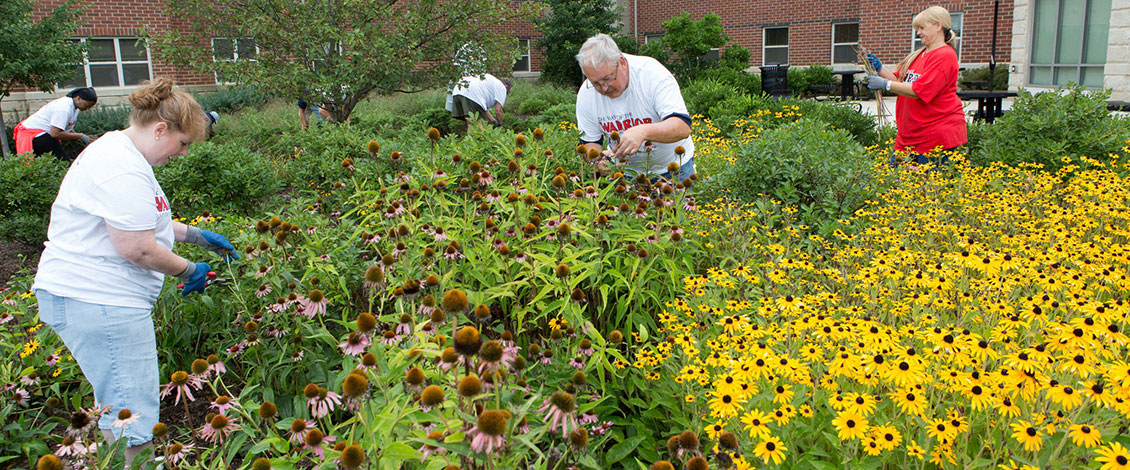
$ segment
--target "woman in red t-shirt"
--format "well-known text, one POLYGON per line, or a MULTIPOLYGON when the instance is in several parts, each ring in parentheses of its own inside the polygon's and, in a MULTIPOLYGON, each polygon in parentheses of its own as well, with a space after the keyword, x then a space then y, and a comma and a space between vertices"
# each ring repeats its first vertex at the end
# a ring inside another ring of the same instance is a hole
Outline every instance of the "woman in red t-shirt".
POLYGON ((958 61, 954 49, 947 44, 954 39, 949 12, 941 6, 931 6, 914 17, 913 26, 924 45, 899 62, 893 73, 882 68, 882 64, 873 54, 868 54, 867 59, 879 75, 867 75, 868 87, 873 90, 884 90, 898 94, 896 105, 896 151, 907 154, 909 160, 924 163, 935 161, 923 154, 942 152, 940 163, 947 163, 946 153, 967 142, 966 123, 963 106, 957 95, 958 61))

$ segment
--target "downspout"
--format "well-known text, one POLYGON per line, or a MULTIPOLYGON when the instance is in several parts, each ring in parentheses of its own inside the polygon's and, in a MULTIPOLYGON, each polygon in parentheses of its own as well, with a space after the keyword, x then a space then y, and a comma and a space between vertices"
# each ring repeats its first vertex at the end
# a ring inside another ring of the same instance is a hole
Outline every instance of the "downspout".
POLYGON ((638 42, 638 0, 632 0, 633 4, 633 19, 634 39, 638 42))

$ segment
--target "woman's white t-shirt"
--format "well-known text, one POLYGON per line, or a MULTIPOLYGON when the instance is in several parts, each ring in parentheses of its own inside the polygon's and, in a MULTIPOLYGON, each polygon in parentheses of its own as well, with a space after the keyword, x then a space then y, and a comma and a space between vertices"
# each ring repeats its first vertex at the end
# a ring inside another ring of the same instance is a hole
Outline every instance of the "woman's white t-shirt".
MULTIPOLYGON (((578 128, 582 133, 581 140, 590 143, 602 142, 607 145, 609 135, 614 131, 621 132, 636 125, 660 122, 672 116, 690 120, 679 86, 672 74, 658 61, 650 57, 624 54, 629 68, 629 83, 623 93, 614 99, 598 93, 587 79, 578 90, 576 109, 578 128)), ((681 166, 694 156, 694 145, 691 137, 672 143, 655 143, 649 157, 644 147, 628 158, 631 167, 641 172, 646 171, 653 174, 664 174, 669 163, 676 162, 681 166), (680 159, 674 149, 683 145, 685 152, 680 159)))
POLYGON ((57 197, 52 206, 47 242, 39 263, 33 289, 43 289, 55 295, 95 304, 142 308, 151 308, 160 292, 164 278, 163 274, 135 266, 117 253, 110 241, 107 226, 124 231, 154 230, 157 243, 172 250, 174 239, 170 205, 155 177, 151 166, 125 134, 119 130, 106 134, 86 148, 75 160, 63 180, 57 197))
POLYGON ((36 135, 36 137, 45 133, 53 126, 68 132, 72 131, 80 111, 74 104, 74 99, 70 97, 61 97, 50 102, 46 105, 42 107, 29 117, 23 121, 23 127, 31 129, 39 129, 45 132, 36 135))
POLYGON ((473 76, 464 77, 465 84, 456 86, 453 91, 452 95, 462 95, 489 111, 494 107, 496 103, 504 107, 507 96, 506 86, 499 79, 490 74, 485 74, 481 80, 478 76, 473 76))

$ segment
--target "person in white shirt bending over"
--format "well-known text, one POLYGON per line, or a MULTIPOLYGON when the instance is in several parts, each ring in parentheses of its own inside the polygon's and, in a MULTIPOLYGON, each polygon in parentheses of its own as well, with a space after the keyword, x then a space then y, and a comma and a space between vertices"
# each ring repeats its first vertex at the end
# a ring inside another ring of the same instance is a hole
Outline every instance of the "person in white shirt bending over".
POLYGON ((578 91, 576 113, 582 144, 587 148, 601 151, 601 158, 591 161, 601 172, 607 168, 609 158, 614 162, 627 161, 629 172, 680 181, 694 174, 694 145, 691 137, 691 119, 674 76, 661 64, 653 58, 622 53, 612 38, 605 34, 598 34, 585 41, 576 57, 586 79, 578 91), (619 138, 612 142, 613 131, 619 138), (608 150, 603 150, 607 140, 608 150))
POLYGON ((91 138, 85 134, 73 131, 79 112, 91 109, 97 102, 97 95, 94 89, 89 86, 72 90, 66 96, 54 100, 41 108, 37 112, 18 124, 14 131, 17 153, 34 152, 35 155, 54 154, 57 159, 70 160, 73 156, 66 153, 61 142, 65 140, 80 141, 86 146, 91 142, 91 138))
POLYGON ((496 127, 501 126, 503 109, 508 94, 511 89, 511 83, 509 79, 499 79, 490 74, 485 74, 481 77, 476 75, 464 77, 452 90, 452 104, 449 110, 454 118, 465 120, 469 117, 477 116, 496 127), (488 110, 494 110, 493 118, 488 110))

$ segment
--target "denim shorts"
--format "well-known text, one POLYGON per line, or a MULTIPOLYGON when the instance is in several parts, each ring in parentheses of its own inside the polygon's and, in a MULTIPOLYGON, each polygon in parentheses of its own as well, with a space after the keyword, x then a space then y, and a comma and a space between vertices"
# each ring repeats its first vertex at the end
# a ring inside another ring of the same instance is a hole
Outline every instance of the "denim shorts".
POLYGON ((160 407, 159 390, 159 376, 154 327, 150 309, 100 305, 57 296, 39 288, 35 292, 38 302, 40 319, 58 334, 92 386, 97 404, 112 407, 98 420, 99 429, 110 430, 119 438, 126 437, 130 447, 140 445, 152 440, 152 428, 159 420, 160 407), (139 420, 123 429, 111 427, 121 409, 129 409, 134 416, 139 416, 139 420))

